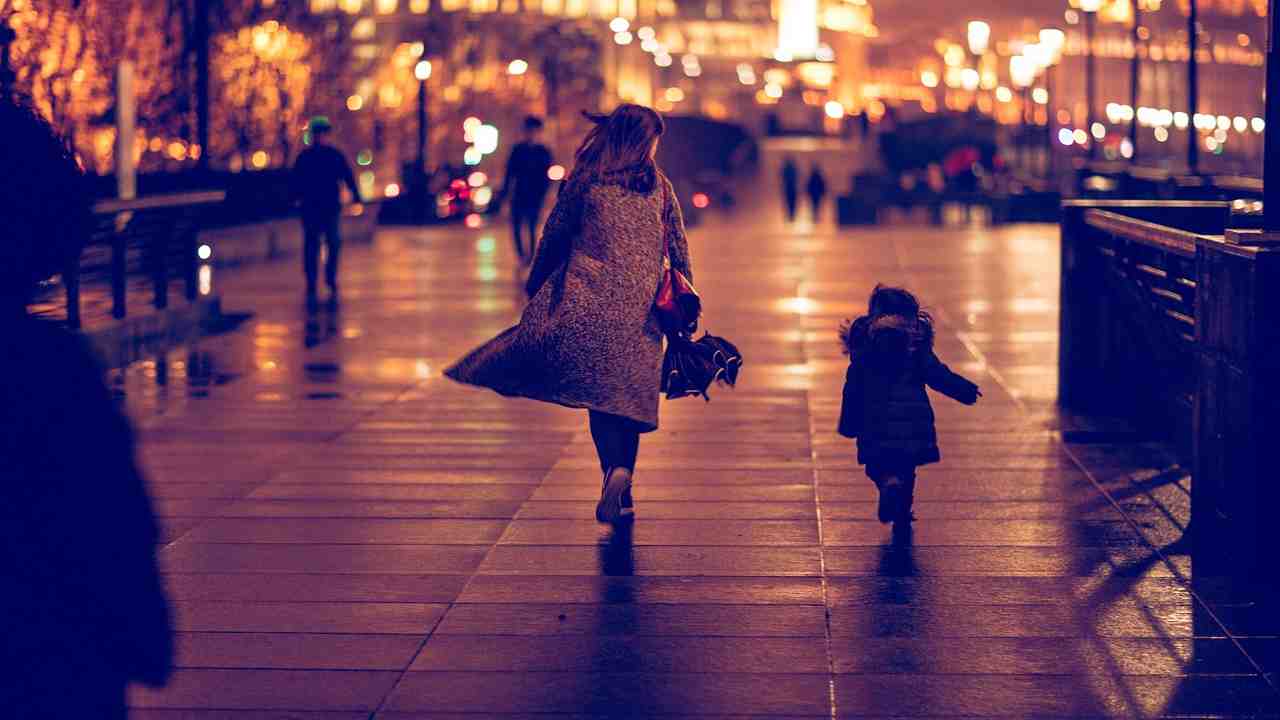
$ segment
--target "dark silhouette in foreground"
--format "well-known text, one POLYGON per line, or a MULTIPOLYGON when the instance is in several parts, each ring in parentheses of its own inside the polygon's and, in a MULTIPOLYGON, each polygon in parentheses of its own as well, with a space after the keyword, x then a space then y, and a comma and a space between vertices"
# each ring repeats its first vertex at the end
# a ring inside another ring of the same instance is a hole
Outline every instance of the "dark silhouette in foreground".
POLYGON ((793 158, 787 157, 784 162, 781 173, 782 192, 788 221, 793 222, 797 214, 799 190, 799 172, 793 158))
POLYGON ((548 173, 554 160, 549 149, 540 142, 544 122, 536 116, 528 116, 523 123, 524 134, 522 140, 515 145, 508 159, 501 195, 504 199, 509 196, 513 243, 520 263, 526 266, 530 261, 536 248, 538 223, 547 192, 551 183, 548 173), (527 229, 528 243, 524 243, 522 236, 527 229))
POLYGON ((340 225, 341 203, 340 187, 344 184, 348 188, 354 201, 359 202, 361 196, 350 166, 342 152, 327 142, 333 127, 325 117, 316 117, 310 122, 311 146, 300 153, 295 163, 293 174, 294 191, 301 205, 301 215, 304 232, 304 266, 308 307, 314 307, 317 300, 317 281, 321 238, 326 245, 325 279, 330 292, 329 302, 336 305, 338 294, 337 276, 341 249, 340 225))
POLYGON ((0 663, 5 669, 0 685, 0 715, 16 718, 125 718, 125 688, 131 680, 161 686, 169 676, 172 654, 169 614, 154 558, 159 532, 134 456, 131 429, 104 385, 100 368, 86 344, 61 326, 28 316, 26 305, 37 285, 75 260, 90 229, 89 201, 83 176, 65 145, 32 112, 0 101, 0 125, 8 133, 0 148, 0 212, 7 229, 0 243, 0 588, 0 663))

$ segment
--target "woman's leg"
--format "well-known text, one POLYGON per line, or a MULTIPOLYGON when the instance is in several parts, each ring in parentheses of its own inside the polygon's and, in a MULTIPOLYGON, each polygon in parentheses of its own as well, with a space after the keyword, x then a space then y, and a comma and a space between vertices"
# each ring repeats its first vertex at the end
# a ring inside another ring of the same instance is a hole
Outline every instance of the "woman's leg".
POLYGON ((592 410, 589 414, 589 424, 592 437, 601 463, 602 471, 606 473, 613 468, 619 467, 634 471, 638 454, 639 434, 630 420, 622 417, 592 410))
POLYGON ((604 477, 601 499, 597 506, 597 519, 602 522, 616 522, 620 520, 628 520, 634 515, 634 503, 631 496, 631 475, 634 470, 638 453, 639 435, 634 423, 626 418, 590 410, 589 417, 590 430, 599 456, 604 477))
POLYGON ((589 410, 589 425, 591 434, 601 466, 602 472, 607 474, 614 464, 617 453, 615 449, 615 438, 609 420, 610 415, 593 410, 589 410))

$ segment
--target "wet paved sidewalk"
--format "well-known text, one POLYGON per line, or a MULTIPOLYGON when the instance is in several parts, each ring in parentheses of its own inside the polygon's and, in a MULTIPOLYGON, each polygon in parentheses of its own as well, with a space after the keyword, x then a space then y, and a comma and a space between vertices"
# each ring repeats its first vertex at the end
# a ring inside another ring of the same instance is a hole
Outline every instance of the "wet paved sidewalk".
MULTIPOLYGON (((504 229, 383 230, 375 246, 346 253, 343 308, 308 319, 300 303, 301 280, 292 264, 263 266, 219 279, 229 309, 252 309, 258 316, 233 334, 206 341, 196 352, 133 368, 122 381, 165 526, 163 563, 176 607, 180 666, 169 689, 133 693, 138 718, 411 718, 666 715, 1101 717, 1275 714, 1277 696, 1264 677, 1280 650, 1252 605, 1215 604, 1215 578, 1193 578, 1190 557, 1152 549, 1054 439, 1057 249, 1055 228, 1026 225, 990 231, 883 230, 783 232, 758 217, 718 221, 692 232, 697 284, 707 302, 706 327, 739 343, 748 361, 738 390, 664 404, 661 431, 643 438, 636 490, 639 518, 632 533, 617 536, 591 519, 600 481, 583 414, 461 387, 440 378, 442 366, 515 320, 521 306, 504 229), (939 356, 980 383, 986 396, 975 409, 935 397, 944 462, 921 471, 914 538, 896 545, 874 517, 874 491, 834 430, 845 364, 833 335, 839 319, 858 313, 875 281, 908 284, 937 311, 939 356)), ((1143 483, 1135 469, 1159 464, 1158 451, 1111 454, 1079 450, 1099 482, 1143 483)), ((1157 509, 1177 502, 1178 481, 1122 495, 1144 532, 1158 532, 1157 509)))

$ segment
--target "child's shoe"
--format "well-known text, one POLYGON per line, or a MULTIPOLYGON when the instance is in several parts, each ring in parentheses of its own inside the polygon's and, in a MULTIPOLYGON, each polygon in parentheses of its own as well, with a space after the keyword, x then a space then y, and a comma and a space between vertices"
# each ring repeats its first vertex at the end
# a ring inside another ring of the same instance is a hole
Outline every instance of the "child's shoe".
POLYGON ((879 487, 878 519, 883 523, 893 522, 900 514, 904 488, 900 480, 895 477, 889 477, 879 487))
POLYGON ((621 519, 634 519, 635 515, 635 504, 632 495, 632 487, 629 483, 621 497, 621 506, 619 514, 621 519))

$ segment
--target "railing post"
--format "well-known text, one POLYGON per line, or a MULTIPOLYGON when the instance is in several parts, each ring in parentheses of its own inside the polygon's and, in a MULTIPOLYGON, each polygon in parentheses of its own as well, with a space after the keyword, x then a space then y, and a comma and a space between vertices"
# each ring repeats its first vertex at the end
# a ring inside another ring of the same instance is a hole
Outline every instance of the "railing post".
POLYGON ((1264 574, 1274 580, 1280 573, 1272 555, 1280 537, 1280 524, 1273 519, 1275 504, 1280 501, 1280 484, 1276 483, 1274 444, 1280 430, 1280 326, 1275 322, 1274 309, 1280 306, 1280 247, 1244 247, 1229 241, 1201 240, 1197 255, 1197 385, 1195 419, 1195 457, 1192 505, 1197 533, 1208 533, 1208 544, 1231 547, 1243 573, 1264 574))
POLYGON ((112 296, 112 316, 117 319, 123 319, 127 313, 127 239, 121 232, 114 232, 111 238, 111 261, 110 272, 112 296))
POLYGON ((184 292, 186 300, 190 303, 196 300, 198 292, 198 271, 199 261, 197 253, 199 244, 198 231, 194 225, 190 230, 184 232, 183 253, 184 292))
POLYGON ((66 294, 66 311, 68 327, 74 330, 79 330, 81 326, 80 297, 80 252, 76 251, 68 260, 62 274, 62 279, 66 294))
POLYGON ((163 232, 155 235, 151 240, 152 270, 154 289, 154 307, 159 310, 167 309, 168 299, 168 281, 167 270, 168 232, 163 232))
POLYGON ((1099 379, 1103 372, 1105 320, 1101 291, 1101 271, 1096 254, 1091 248, 1091 230, 1084 222, 1083 216, 1088 206, 1065 204, 1062 210, 1060 261, 1059 403, 1064 408, 1082 412, 1097 411, 1096 396, 1105 389, 1099 387, 1099 379))
POLYGON ((1264 180, 1263 189, 1264 201, 1263 230, 1270 235, 1280 233, 1280 186, 1280 39, 1276 35, 1280 31, 1279 2, 1271 0, 1267 21, 1269 28, 1267 41, 1264 143, 1264 180))

